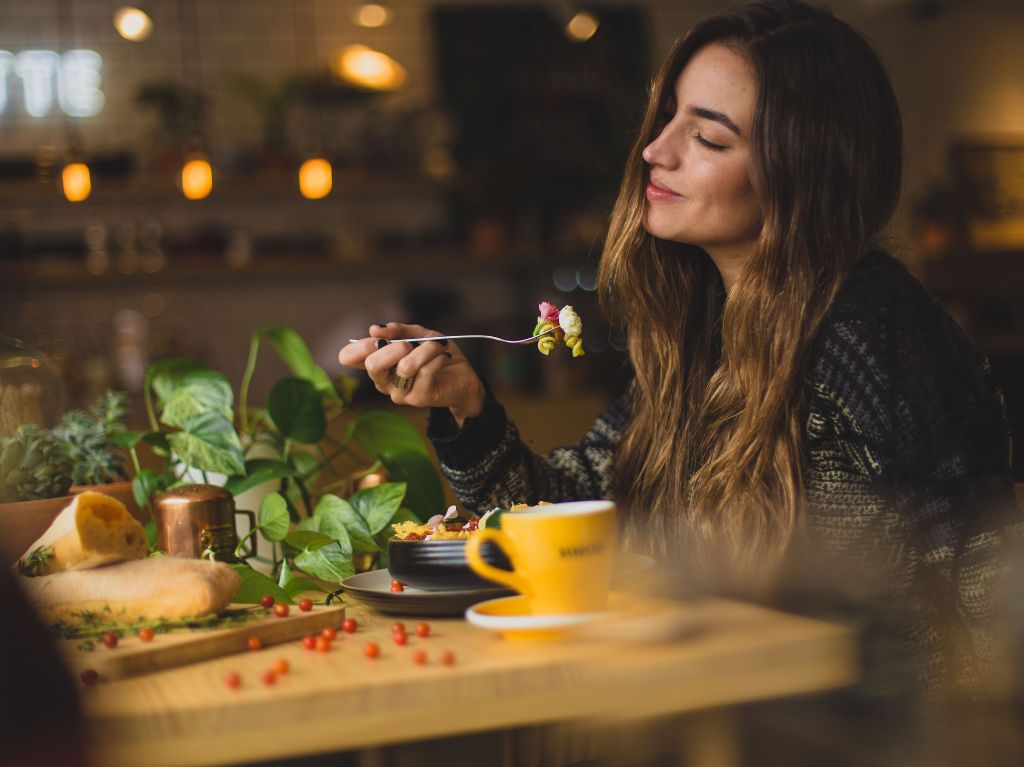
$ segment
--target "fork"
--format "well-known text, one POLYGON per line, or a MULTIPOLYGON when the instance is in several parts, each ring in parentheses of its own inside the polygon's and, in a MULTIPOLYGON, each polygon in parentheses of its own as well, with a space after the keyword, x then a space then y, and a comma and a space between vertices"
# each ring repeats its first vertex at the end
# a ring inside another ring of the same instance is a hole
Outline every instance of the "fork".
MULTIPOLYGON (((419 338, 408 338, 394 339, 395 342, 399 342, 417 343, 431 341, 458 340, 469 339, 479 339, 490 340, 508 344, 515 344, 519 345, 529 343, 537 340, 544 336, 554 332, 556 328, 552 328, 532 336, 521 339, 507 339, 489 335, 472 334, 423 337, 419 338)), ((384 341, 383 346, 392 342, 387 339, 375 339, 378 341, 384 341)), ((355 343, 366 339, 349 339, 350 343, 355 343)))

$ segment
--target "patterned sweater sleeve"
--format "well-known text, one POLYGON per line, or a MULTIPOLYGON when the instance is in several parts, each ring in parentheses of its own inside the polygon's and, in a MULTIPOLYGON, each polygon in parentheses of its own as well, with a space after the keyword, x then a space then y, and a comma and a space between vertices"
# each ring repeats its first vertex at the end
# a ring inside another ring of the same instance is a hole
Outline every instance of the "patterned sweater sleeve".
POLYGON ((807 496, 817 533, 838 550, 884 570, 888 588, 904 608, 908 634, 925 679, 957 673, 959 683, 975 684, 994 654, 992 620, 1000 608, 998 583, 1006 571, 1008 544, 1022 529, 1009 473, 1009 436, 1001 399, 984 357, 971 345, 948 316, 922 292, 913 291, 901 301, 872 303, 870 313, 848 316, 832 324, 820 340, 813 376, 808 434, 807 496))
POLYGON ((447 409, 433 409, 429 416, 427 433, 437 452, 443 472, 459 499, 470 511, 481 512, 498 506, 505 507, 518 503, 534 504, 542 500, 552 502, 606 498, 611 495, 613 455, 628 419, 629 409, 628 389, 600 416, 578 445, 554 449, 546 458, 529 449, 488 387, 484 408, 478 416, 466 419, 460 430, 447 409))

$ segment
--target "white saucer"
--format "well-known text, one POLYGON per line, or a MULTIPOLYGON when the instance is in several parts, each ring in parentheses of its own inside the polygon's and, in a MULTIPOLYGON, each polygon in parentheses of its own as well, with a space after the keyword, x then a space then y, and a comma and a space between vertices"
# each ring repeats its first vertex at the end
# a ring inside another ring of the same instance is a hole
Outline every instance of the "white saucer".
POLYGON ((629 595, 613 591, 609 598, 609 610, 602 612, 569 614, 535 615, 529 613, 527 600, 524 596, 518 595, 481 602, 468 608, 465 615, 468 622, 480 628, 499 633, 508 638, 533 639, 551 639, 564 638, 577 628, 600 621, 612 619, 620 615, 629 603, 629 595))

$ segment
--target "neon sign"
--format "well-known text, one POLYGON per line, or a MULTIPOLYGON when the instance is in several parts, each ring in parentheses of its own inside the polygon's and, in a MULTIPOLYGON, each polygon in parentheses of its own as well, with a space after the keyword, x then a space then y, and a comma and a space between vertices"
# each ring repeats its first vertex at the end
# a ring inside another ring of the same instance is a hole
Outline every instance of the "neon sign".
POLYGON ((61 54, 45 50, 28 50, 15 54, 0 49, 0 116, 7 110, 9 99, 8 84, 12 75, 20 79, 25 111, 32 117, 41 118, 50 115, 56 102, 65 114, 74 117, 89 117, 98 114, 104 105, 105 97, 101 89, 102 57, 93 50, 77 49, 61 54))

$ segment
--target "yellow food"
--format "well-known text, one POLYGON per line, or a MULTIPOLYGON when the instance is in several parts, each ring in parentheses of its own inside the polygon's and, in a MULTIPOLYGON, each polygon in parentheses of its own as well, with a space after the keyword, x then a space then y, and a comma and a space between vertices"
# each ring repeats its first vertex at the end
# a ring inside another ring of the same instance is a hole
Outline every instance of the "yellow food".
POLYGON ((44 621, 74 623, 87 622, 92 615, 100 615, 104 621, 132 623, 144 619, 184 619, 219 613, 227 607, 240 582, 240 577, 228 565, 218 562, 162 556, 114 564, 89 570, 63 572, 36 577, 18 577, 19 584, 44 621))
POLYGON ((88 569, 116 562, 145 558, 148 552, 144 529, 120 501, 98 492, 88 491, 75 496, 71 503, 59 514, 44 534, 31 545, 18 561, 18 572, 24 575, 44 575, 63 571, 88 569))

